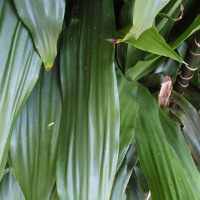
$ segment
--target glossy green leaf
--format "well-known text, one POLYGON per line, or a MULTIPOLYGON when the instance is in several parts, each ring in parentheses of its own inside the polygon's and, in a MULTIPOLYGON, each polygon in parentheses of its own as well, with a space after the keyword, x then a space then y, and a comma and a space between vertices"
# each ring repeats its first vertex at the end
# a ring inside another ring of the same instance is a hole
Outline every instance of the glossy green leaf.
POLYGON ((148 182, 152 197, 153 200, 162 199, 193 199, 198 200, 200 197, 200 177, 188 149, 187 145, 179 128, 168 116, 159 110, 155 100, 146 89, 141 86, 138 89, 138 97, 141 104, 138 115, 136 130, 136 140, 137 148, 141 166, 148 182), (181 151, 184 150, 184 153, 181 151))
POLYGON ((196 162, 200 165, 200 118, 199 114, 195 108, 183 97, 174 92, 172 96, 173 100, 177 103, 179 107, 178 106, 179 109, 172 108, 173 113, 180 119, 183 124, 183 129, 185 137, 190 148, 192 154, 196 162))
POLYGON ((128 80, 133 81, 138 80, 145 75, 149 73, 157 67, 163 62, 164 58, 157 55, 154 55, 150 56, 144 60, 138 61, 136 65, 135 66, 130 68, 126 71, 125 76, 128 80))
MULTIPOLYGON (((120 66, 123 72, 125 71, 136 64, 138 60, 143 60, 145 56, 146 52, 131 45, 125 43, 121 43, 117 45, 116 46, 117 58, 120 66)), ((129 1, 124 1, 124 3, 121 9, 119 19, 121 27, 126 27, 126 26, 131 24, 133 20, 133 14, 134 4, 135 2, 131 0, 127 0, 129 1)))
POLYGON ((187 30, 180 35, 177 39, 170 44, 171 48, 175 49, 176 48, 184 41, 194 33, 199 30, 200 30, 200 14, 199 14, 192 23, 187 29, 187 30))
POLYGON ((177 33, 178 35, 186 30, 188 26, 188 23, 192 23, 190 22, 194 15, 199 13, 199 5, 198 5, 196 0, 170 0, 170 1, 164 8, 161 12, 166 14, 172 18, 175 19, 179 18, 180 20, 177 22, 175 21, 168 20, 168 19, 157 16, 156 21, 156 25, 157 29, 162 36, 168 40, 173 40, 177 37, 177 33), (184 9, 183 12, 182 14, 182 5, 184 9), (180 18, 182 16, 181 20, 180 18))
POLYGON ((130 82, 126 80, 120 70, 117 71, 118 87, 119 92, 120 112, 120 137, 119 152, 117 168, 118 169, 122 162, 125 156, 131 142, 134 138, 134 134, 136 123, 136 118, 139 106, 139 102, 135 99, 135 97, 137 93, 137 88, 138 84, 135 82, 130 82))
POLYGON ((149 29, 152 27, 154 20, 156 16, 159 12, 169 1, 170 0, 147 0, 149 1, 143 0, 135 0, 133 15, 133 25, 132 27, 123 40, 126 41, 133 39, 137 40, 142 33, 148 29, 149 29))
POLYGON ((18 14, 30 32, 34 42, 34 44, 40 55, 42 59, 45 66, 46 70, 50 70, 53 65, 55 58, 57 54, 57 41, 61 31, 64 18, 65 8, 65 0, 53 0, 49 1, 43 0, 14 0, 14 1, 18 14))
POLYGON ((147 181, 140 165, 140 164, 139 160, 136 165, 134 167, 133 175, 138 182, 139 182, 142 193, 143 191, 144 196, 146 196, 147 198, 149 191, 149 187, 147 181))
POLYGON ((192 181, 191 180, 191 184, 200 194, 200 179, 199 174, 196 168, 192 157, 186 141, 184 137, 183 138, 183 134, 180 129, 175 122, 169 119, 169 118, 164 112, 160 111, 159 114, 161 121, 162 126, 164 131, 164 133, 169 143, 172 148, 176 153, 179 160, 184 167, 187 172, 187 173, 192 181))
POLYGON ((136 177, 132 176, 131 177, 129 181, 128 185, 126 189, 126 200, 144 200, 145 198, 145 196, 140 186, 140 184, 137 179, 136 177))
MULTIPOLYGON (((131 67, 126 71, 125 76, 128 80, 137 80, 148 73, 152 71, 158 64, 162 60, 164 60, 158 55, 153 55, 148 57, 144 60, 138 61, 136 65, 132 67, 131 67)), ((199 30, 200 28, 199 24, 200 22, 200 15, 198 15, 191 25, 190 25, 186 31, 182 34, 174 41, 170 44, 170 47, 173 49, 178 48, 181 43, 189 37, 195 32, 199 30)), ((172 59, 177 60, 175 59, 171 57, 172 59)), ((151 43, 149 40, 149 44, 151 43)), ((142 34, 143 35, 145 32, 142 34)), ((151 46, 150 44, 149 46, 151 46)))
POLYGON ((59 200, 59 197, 58 197, 56 185, 55 185, 50 197, 49 200, 59 200))
POLYGON ((167 18, 163 18, 163 17, 158 15, 158 17, 156 19, 156 25, 157 29, 162 36, 166 38, 169 34, 170 35, 171 30, 177 23, 172 19, 176 19, 180 17, 182 13, 181 12, 180 4, 183 3, 184 3, 185 0, 170 0, 170 2, 162 9, 161 13, 162 13, 168 16, 167 18), (171 19, 173 20, 168 20, 171 19))
MULTIPOLYGON (((164 56, 169 57, 182 63, 184 63, 184 62, 172 49, 165 41, 162 36, 158 33, 155 27, 153 25, 153 27, 143 32, 137 40, 133 39, 123 41, 138 48, 152 53, 164 56), (154 45, 149 45, 152 44, 154 45)), ((124 29, 118 34, 123 35, 123 33, 127 31, 127 29, 124 29)), ((124 40, 120 40, 117 42, 121 42, 124 40)))
POLYGON ((58 65, 56 67, 56 72, 54 69, 49 72, 47 72, 43 69, 36 85, 22 111, 20 114, 14 129, 11 141, 10 150, 12 164, 13 170, 18 181, 27 200, 49 200, 53 188, 55 183, 56 175, 56 164, 59 134, 60 121, 61 115, 62 104, 59 80, 58 65))
POLYGON ((128 183, 132 173, 133 169, 133 168, 137 162, 138 161, 138 157, 136 148, 136 144, 134 141, 130 146, 130 147, 118 171, 115 176, 115 179, 112 191, 112 194, 110 200, 121 200, 124 194, 128 183))
POLYGON ((0 183, 0 199, 3 200, 25 200, 24 196, 20 187, 16 179, 12 173, 10 171, 3 176, 3 178, 0 183))
MULTIPOLYGON (((144 60, 141 60, 136 63, 135 66, 129 67, 129 68, 125 73, 126 78, 129 80, 137 80, 148 73, 155 69, 159 62, 160 61, 164 59, 158 58, 161 56, 157 55, 153 55, 148 57, 144 60)), ((199 15, 198 15, 191 25, 188 28, 185 32, 180 35, 177 39, 172 42, 171 41, 170 47, 173 49, 177 48, 182 42, 192 35, 192 34, 200 29, 199 22, 200 24, 200 19, 199 15)), ((121 32, 119 31, 118 35, 122 38, 123 38, 124 34, 127 30, 126 28, 125 30, 121 32)), ((153 40, 154 39, 150 39, 148 44, 151 44, 153 40)), ((149 48, 153 45, 149 45, 149 47, 147 48, 149 48)), ((151 50, 150 52, 156 53, 151 50)), ((146 40, 149 37, 145 37, 146 40)), ((139 45, 136 47, 140 48, 139 45)), ((143 48, 142 48, 142 49, 146 50, 143 48)), ((143 35, 145 32, 142 34, 143 35)), ((144 41, 143 39, 142 42, 144 41)), ((157 54, 159 54, 158 52, 157 54)))
POLYGON ((0 68, 1 73, 0 74, 0 126, 1 131, 0 134, 0 179, 1 179, 3 172, 7 159, 9 149, 10 141, 12 130, 19 114, 23 106, 34 86, 38 78, 41 65, 41 61, 37 53, 34 49, 30 36, 17 16, 11 0, 0 0, 0 11, 1 15, 0 20, 0 45, 1 49, 0 58, 1 63, 0 68))
POLYGON ((74 4, 71 23, 64 35, 60 61, 61 67, 61 81, 63 97, 63 110, 61 123, 57 169, 57 189, 60 200, 74 200, 97 199, 108 200, 110 196, 117 164, 119 148, 119 99, 114 64, 114 46, 102 38, 113 38, 115 30, 114 23, 114 16, 112 0, 89 0, 83 4, 78 0, 74 4))
MULTIPOLYGON (((150 55, 150 56, 143 60, 138 61, 135 65, 135 66, 130 67, 125 73, 125 77, 129 80, 134 81, 132 80, 137 80, 146 75, 152 71, 157 68, 164 62, 165 58, 157 55, 150 55)), ((163 70, 163 74, 167 73, 166 75, 177 73, 178 65, 177 61, 173 60, 174 59, 169 59, 166 64, 165 63, 163 67, 162 65, 163 70), (171 66, 173 65, 174 67, 171 66)), ((181 43, 179 47, 177 49, 182 59, 184 60, 188 45, 185 43, 181 43)))

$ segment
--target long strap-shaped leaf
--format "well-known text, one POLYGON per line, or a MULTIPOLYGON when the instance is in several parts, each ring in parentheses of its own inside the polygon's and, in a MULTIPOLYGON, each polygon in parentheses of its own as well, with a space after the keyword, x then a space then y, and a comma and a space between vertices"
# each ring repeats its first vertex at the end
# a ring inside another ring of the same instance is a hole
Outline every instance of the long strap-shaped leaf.
POLYGON ((3 176, 2 182, 1 180, 0 185, 0 199, 3 200, 25 200, 23 193, 16 179, 12 173, 10 171, 3 176))
POLYGON ((111 200, 121 200, 123 196, 125 193, 126 188, 132 173, 134 167, 138 160, 137 150, 136 149, 136 145, 135 140, 130 146, 121 165, 116 174, 115 179, 115 180, 112 191, 111 200))
POLYGON ((200 165, 200 118, 199 114, 195 108, 183 97, 174 92, 172 94, 173 101, 174 99, 181 109, 178 109, 172 108, 172 112, 181 120, 184 126, 183 128, 184 134, 190 148, 192 154, 196 162, 200 165))
POLYGON ((130 144, 134 139, 135 135, 134 135, 136 124, 136 119, 139 106, 139 102, 135 99, 135 97, 137 93, 137 89, 138 85, 137 82, 133 82, 127 81, 120 70, 116 71, 117 76, 118 88, 119 92, 120 112, 120 138, 119 151, 119 155, 117 168, 118 170, 126 154, 130 144))
POLYGON ((138 153, 141 166, 149 184, 153 200, 174 200, 179 199, 183 200, 192 199, 196 200, 200 199, 200 178, 197 170, 191 156, 187 145, 180 130, 170 118, 163 113, 159 114, 159 111, 156 102, 146 89, 140 86, 138 89, 138 95, 141 105, 139 109, 136 131, 136 140, 138 153))
POLYGON ((29 36, 28 32, 23 26, 19 19, 15 13, 15 9, 12 4, 11 0, 0 0, 0 45, 1 49, 0 56, 0 119, 0 179, 1 179, 3 172, 4 167, 7 161, 7 156, 9 148, 12 130, 17 119, 18 115, 34 86, 38 78, 41 64, 41 60, 38 55, 33 46, 30 35, 29 36))
POLYGON ((65 200, 108 200, 110 196, 114 177, 116 169, 119 146, 119 99, 114 67, 114 46, 103 39, 112 37, 115 31, 114 22, 113 6, 111 0, 90 0, 86 1, 78 0, 74 2, 74 7, 71 24, 64 36, 60 62, 61 66, 61 79, 63 95, 63 111, 61 123, 57 170, 57 188, 60 199, 65 200))
POLYGON ((45 66, 46 70, 50 70, 53 65, 55 58, 57 54, 57 41, 59 36, 62 29, 63 20, 64 16, 65 8, 65 0, 52 0, 48 1, 44 0, 14 0, 15 5, 18 13, 20 17, 30 32, 34 42, 34 44, 38 51, 42 59, 45 66))
POLYGON ((27 200, 48 200, 54 187, 56 176, 56 162, 58 145, 58 141, 62 104, 60 86, 58 76, 59 74, 57 68, 59 67, 55 65, 56 71, 53 69, 49 72, 45 73, 45 70, 43 69, 38 82, 36 85, 22 111, 19 116, 12 135, 10 151, 12 164, 14 172, 25 196, 27 200))

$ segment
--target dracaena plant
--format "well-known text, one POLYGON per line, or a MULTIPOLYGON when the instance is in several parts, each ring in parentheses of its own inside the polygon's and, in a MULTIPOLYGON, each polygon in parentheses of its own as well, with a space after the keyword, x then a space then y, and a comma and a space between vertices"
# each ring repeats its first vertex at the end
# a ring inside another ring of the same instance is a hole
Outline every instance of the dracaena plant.
POLYGON ((54 0, 50 1, 42 0, 0 0, 0 157, 0 200, 58 200, 142 200, 146 199, 159 200, 200 200, 200 177, 199 173, 200 159, 200 119, 199 115, 200 101, 199 89, 200 85, 199 71, 200 49, 200 25, 199 4, 197 0, 86 0, 54 0))

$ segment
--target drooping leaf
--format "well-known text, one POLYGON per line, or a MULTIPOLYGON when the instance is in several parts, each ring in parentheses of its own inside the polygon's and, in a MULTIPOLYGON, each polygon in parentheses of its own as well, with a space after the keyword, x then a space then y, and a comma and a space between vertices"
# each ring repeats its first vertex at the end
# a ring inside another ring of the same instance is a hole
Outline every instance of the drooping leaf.
POLYGON ((14 0, 14 1, 18 14, 30 32, 34 42, 34 44, 40 55, 42 59, 45 66, 46 70, 50 70, 52 68, 55 58, 57 54, 57 41, 61 31, 64 18, 65 6, 65 0, 53 0, 49 1, 43 0, 14 0))
MULTIPOLYGON (((153 27, 143 32, 137 40, 133 39, 126 40, 123 42, 125 42, 138 48, 152 53, 164 56, 169 57, 182 63, 184 63, 184 62, 173 50, 165 41, 162 36, 158 33, 155 27, 153 25, 153 27), (154 45, 149 45, 152 44, 154 45)), ((124 33, 126 33, 129 28, 130 27, 127 27, 119 31, 118 35, 115 37, 123 37, 124 33)), ((124 40, 119 39, 118 41, 117 39, 117 43, 121 42, 124 40)))
POLYGON ((122 163, 115 176, 115 180, 114 183, 110 200, 121 200, 124 194, 128 183, 132 173, 134 167, 138 160, 137 150, 136 149, 136 145, 135 140, 130 146, 130 147, 122 163))
MULTIPOLYGON (((58 65, 55 65, 56 70, 52 69, 49 73, 43 69, 39 79, 36 85, 22 111, 20 114, 14 129, 11 141, 10 150, 12 164, 13 170, 18 181, 27 200, 48 200, 54 187, 56 176, 56 164, 60 123, 62 104, 59 80, 58 65)), ((57 64, 56 60, 54 64, 57 64)))
POLYGON ((124 38, 123 40, 125 41, 132 40, 132 39, 137 40, 142 33, 148 29, 149 29, 152 27, 154 20, 156 16, 159 12, 169 1, 170 0, 147 0, 149 1, 143 0, 135 0, 134 8, 133 13, 133 24, 131 28, 124 38))
MULTIPOLYGON (((145 3, 142 1, 136 0, 134 7, 133 25, 135 21, 135 24, 132 28, 131 25, 130 25, 121 30, 117 32, 116 38, 120 39, 116 42, 125 42, 136 47, 145 51, 148 51, 152 53, 169 57, 176 60, 180 62, 184 62, 167 44, 164 40, 160 34, 159 36, 159 34, 154 26, 152 26, 153 22, 154 19, 157 14, 157 13, 169 2, 165 0, 158 3, 153 0, 145 3), (145 8, 147 8, 147 12, 144 12, 145 8), (151 17, 148 16, 151 14, 151 17), (148 6, 150 7, 145 7, 148 6), (152 44, 154 45, 149 45, 152 44)), ((126 10, 130 12, 130 8, 126 8, 126 10)))
POLYGON ((199 174, 196 168, 192 157, 186 141, 180 129, 176 124, 175 122, 169 119, 169 118, 164 112, 160 111, 159 114, 161 121, 162 126, 164 131, 164 133, 169 143, 172 148, 176 153, 178 158, 183 167, 184 165, 185 170, 189 176, 192 181, 191 180, 191 184, 200 194, 200 179, 199 174))
MULTIPOLYGON (((125 76, 128 80, 137 80, 148 73, 155 69, 155 65, 156 66, 164 59, 162 58, 158 58, 161 56, 157 55, 151 55, 144 60, 138 61, 136 65, 132 67, 131 67, 126 71, 125 76)), ((199 30, 200 28, 199 24, 200 22, 200 16, 199 14, 190 26, 189 26, 187 30, 183 33, 175 40, 170 44, 170 47, 173 49, 178 48, 181 43, 189 37, 195 32, 199 30)), ((149 40, 149 44, 151 43, 149 40)), ((175 60, 177 59, 171 58, 175 60)))
MULTIPOLYGON (((146 52, 131 45, 125 43, 121 43, 116 45, 117 58, 120 66, 123 72, 124 72, 129 68, 133 66, 137 63, 138 60, 143 60, 145 56, 146 52)), ((133 20, 133 14, 134 4, 135 2, 131 0, 127 0, 129 1, 124 1, 122 8, 121 8, 119 20, 120 20, 120 25, 121 27, 125 27, 131 24, 133 20)))
POLYGON ((125 79, 122 73, 118 69, 117 73, 118 85, 119 94, 120 110, 120 136, 119 153, 118 160, 117 169, 119 168, 125 156, 131 142, 134 138, 134 134, 136 123, 136 118, 139 106, 139 102, 135 99, 135 97, 137 93, 137 85, 139 85, 135 82, 130 82, 125 79))
MULTIPOLYGON (((167 59, 163 66, 161 70, 162 72, 162 78, 164 79, 165 76, 169 76, 171 77, 173 82, 175 82, 176 78, 177 78, 177 74, 182 64, 172 59, 167 59)), ((188 50, 189 45, 185 42, 182 42, 177 49, 178 52, 182 59, 185 60, 186 55, 188 50)))
POLYGON ((22 108, 34 86, 38 78, 41 65, 41 60, 38 55, 33 46, 31 38, 27 31, 24 27, 20 20, 15 13, 15 9, 11 0, 2 0, 0 3, 0 11, 1 15, 0 20, 0 45, 1 49, 0 58, 1 63, 0 68, 0 111, 0 179, 1 179, 3 172, 7 159, 9 149, 10 141, 12 130, 19 114, 22 108))
POLYGON ((141 166, 148 182, 151 191, 152 199, 193 199, 198 200, 200 197, 200 178, 194 163, 189 152, 187 145, 180 130, 174 122, 164 114, 160 114, 155 100, 146 89, 140 86, 138 89, 138 97, 141 104, 138 115, 136 130, 136 140, 137 148, 141 166), (181 156, 182 152, 181 150, 184 150, 187 156, 181 156), (170 135, 169 138, 165 136, 170 135))
POLYGON ((128 80, 133 81, 135 81, 139 79, 145 75, 149 73, 161 64, 164 60, 164 58, 157 55, 152 55, 145 59, 140 61, 138 61, 136 65, 130 68, 126 71, 125 76, 128 80))
POLYGON ((101 199, 106 200, 110 198, 111 191, 117 164, 119 145, 119 99, 114 67, 114 46, 102 38, 112 38, 115 32, 114 23, 114 16, 112 0, 90 0, 82 4, 82 0, 74 1, 71 23, 64 35, 60 61, 61 67, 61 81, 63 97, 63 110, 61 123, 60 134, 57 169, 57 189, 60 200, 70 200, 101 199), (76 19, 76 23, 72 22, 76 19))
POLYGON ((192 154, 196 162, 200 165, 200 118, 199 114, 195 108, 183 97, 174 92, 173 91, 172 97, 178 105, 179 107, 179 109, 172 108, 173 113, 180 119, 183 124, 184 127, 183 128, 184 134, 192 154))
POLYGON ((16 179, 12 173, 10 171, 3 176, 3 178, 0 183, 0 199, 3 200, 25 200, 25 198, 21 189, 16 179))

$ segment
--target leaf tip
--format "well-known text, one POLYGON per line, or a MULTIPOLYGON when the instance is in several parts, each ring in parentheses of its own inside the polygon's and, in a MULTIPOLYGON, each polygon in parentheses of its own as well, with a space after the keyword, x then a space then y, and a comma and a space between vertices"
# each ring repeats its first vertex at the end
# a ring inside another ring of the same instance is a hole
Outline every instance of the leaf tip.
POLYGON ((50 69, 51 69, 53 65, 51 64, 47 64, 46 66, 45 64, 45 69, 46 71, 50 71, 50 69))

